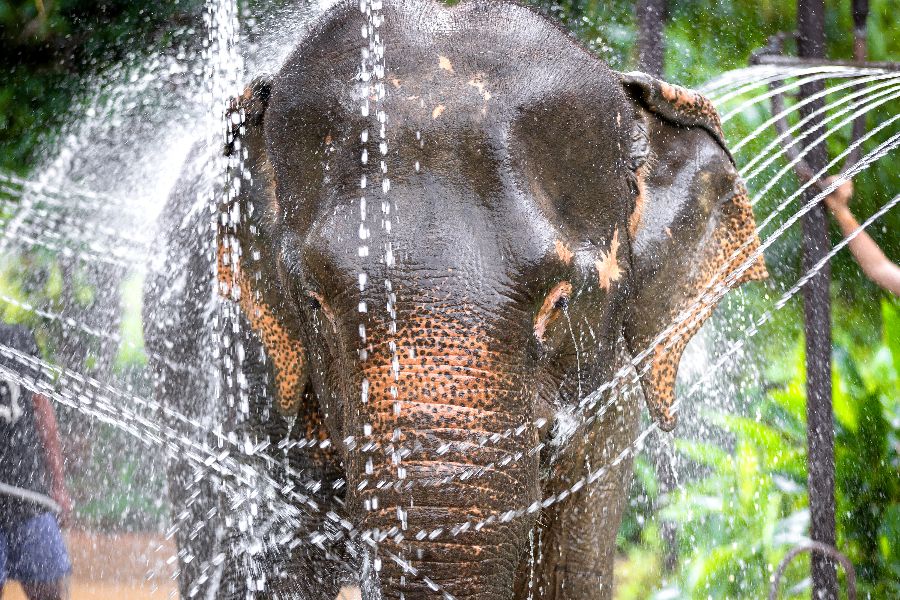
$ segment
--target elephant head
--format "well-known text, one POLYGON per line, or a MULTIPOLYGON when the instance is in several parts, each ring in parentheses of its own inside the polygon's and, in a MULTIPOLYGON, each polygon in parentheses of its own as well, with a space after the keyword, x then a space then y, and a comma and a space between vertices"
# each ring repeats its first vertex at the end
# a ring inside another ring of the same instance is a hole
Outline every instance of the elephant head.
MULTIPOLYGON (((530 505, 542 498, 541 453, 530 451, 554 434, 541 420, 571 408, 614 374, 618 349, 625 343, 647 372, 642 380, 649 409, 664 430, 676 424, 671 408, 677 363, 685 344, 713 308, 722 288, 765 275, 752 214, 711 105, 703 97, 640 74, 617 75, 537 14, 516 5, 478 2, 451 8, 423 0, 388 3, 379 34, 386 44, 386 72, 368 79, 360 69, 360 51, 367 49, 356 5, 341 4, 330 12, 273 77, 257 79, 234 104, 235 136, 227 150, 244 162, 242 188, 225 213, 236 216, 220 233, 219 270, 222 294, 238 302, 264 346, 271 366, 277 404, 287 414, 303 409, 310 433, 336 440, 347 482, 347 518, 377 541, 387 556, 399 557, 455 597, 509 598, 535 515, 469 528, 457 526, 530 505)), ((385 597, 430 595, 429 585, 385 558, 380 579, 385 597)))

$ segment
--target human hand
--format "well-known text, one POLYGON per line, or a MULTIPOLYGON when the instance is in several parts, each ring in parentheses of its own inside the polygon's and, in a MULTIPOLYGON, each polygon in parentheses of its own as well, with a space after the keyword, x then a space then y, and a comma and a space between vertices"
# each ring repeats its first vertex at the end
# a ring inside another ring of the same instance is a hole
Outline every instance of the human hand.
MULTIPOLYGON (((835 213, 845 210, 849 210, 848 207, 849 201, 853 194, 854 190, 852 180, 847 180, 839 186, 825 198, 826 205, 835 213)), ((836 176, 830 176, 823 182, 826 187, 831 185, 837 178, 836 176)))

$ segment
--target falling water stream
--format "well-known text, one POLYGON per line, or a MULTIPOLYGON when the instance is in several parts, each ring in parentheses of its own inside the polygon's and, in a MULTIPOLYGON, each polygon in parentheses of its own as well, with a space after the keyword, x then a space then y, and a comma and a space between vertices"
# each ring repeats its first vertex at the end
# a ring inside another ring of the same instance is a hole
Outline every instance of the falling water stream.
MULTIPOLYGON (((50 159, 31 180, 0 173, 0 249, 7 264, 33 252, 80 266, 88 265, 108 289, 96 314, 67 305, 38 305, 9 293, 0 293, 0 304, 38 317, 64 340, 85 340, 115 352, 143 352, 140 342, 121 333, 121 314, 113 322, 103 315, 120 312, 119 290, 143 279, 148 266, 162 259, 149 227, 185 165, 206 173, 207 189, 194 208, 209 217, 202 245, 208 263, 210 306, 205 336, 207 362, 196 375, 209 382, 205 418, 194 418, 149 399, 149 373, 91 373, 72 361, 55 364, 0 345, 0 353, 22 369, 0 366, 0 375, 44 394, 81 415, 119 430, 151 451, 191 461, 195 482, 214 480, 223 500, 217 510, 198 518, 191 508, 199 493, 177 508, 167 525, 167 537, 186 531, 199 532, 224 514, 235 535, 216 534, 222 548, 199 571, 198 587, 220 577, 225 553, 242 559, 250 596, 269 587, 264 566, 273 547, 303 545, 322 554, 334 542, 371 550, 373 578, 386 558, 401 567, 407 580, 420 580, 447 598, 453 597, 403 557, 378 548, 387 532, 364 531, 324 508, 323 498, 338 494, 345 481, 332 486, 292 470, 285 458, 289 449, 330 445, 332 440, 294 438, 261 441, 249 433, 250 388, 242 369, 248 358, 235 303, 218 300, 215 239, 221 228, 233 232, 244 216, 218 207, 234 197, 243 179, 242 159, 219 156, 225 107, 254 73, 275 71, 302 33, 328 5, 279 14, 266 23, 272 32, 251 44, 243 39, 235 0, 208 0, 204 14, 207 36, 200 50, 179 42, 171 55, 151 57, 109 72, 98 95, 73 117, 50 159), (297 536, 301 524, 314 517, 323 520, 320 529, 297 536), (284 486, 267 472, 280 464, 292 481, 284 486), (171 83, 179 90, 177 98, 166 98, 171 83), (137 148, 130 136, 148 136, 137 148), (189 155, 196 141, 206 150, 189 155), (137 102, 149 96, 159 106, 137 102), (166 123, 162 113, 180 115, 166 123)), ((381 38, 382 0, 361 0, 360 112, 369 125, 359 132, 360 161, 358 253, 368 267, 358 273, 360 361, 369 360, 368 301, 381 296, 389 314, 391 392, 395 414, 401 410, 397 387, 401 369, 399 356, 414 349, 398 347, 397 288, 390 278, 396 259, 390 236, 396 214, 387 164, 390 119, 385 109, 385 40, 381 38), (370 248, 373 225, 380 228, 381 248, 370 248), (381 206, 377 226, 371 206, 381 206)), ((872 148, 816 197, 797 207, 795 202, 810 183, 789 192, 785 182, 792 168, 780 136, 740 164, 755 205, 774 204, 765 214, 756 213, 762 248, 730 273, 725 286, 712 289, 608 382, 582 391, 581 354, 587 342, 576 336, 568 309, 565 314, 577 359, 578 404, 567 439, 586 429, 621 400, 622 390, 639 382, 653 364, 646 360, 655 344, 696 311, 721 298, 761 252, 772 247, 807 212, 829 192, 900 146, 899 114, 882 119, 855 145, 872 148)), ((807 144, 800 156, 837 135, 856 119, 900 97, 900 76, 873 69, 838 67, 791 68, 762 66, 730 71, 703 87, 728 122, 766 102, 775 92, 789 92, 810 81, 830 81, 825 107, 797 121, 788 133, 807 144), (825 116, 815 129, 805 126, 819 115, 825 116)), ((707 326, 686 352, 678 410, 684 404, 715 406, 733 371, 753 368, 739 355, 748 343, 847 242, 845 238, 758 316, 741 315, 745 325, 730 344, 712 344, 714 326, 707 326)), ((467 517, 434 530, 408 531, 403 506, 397 509, 398 529, 410 538, 451 538, 471 529, 532 515, 574 494, 585 493, 610 470, 641 451, 659 428, 650 423, 608 463, 590 466, 564 490, 524 506, 510 506, 496 513, 467 517)), ((403 463, 402 432, 396 429, 389 452, 395 480, 361 482, 370 486, 439 486, 483 476, 488 467, 476 467, 432 480, 407 480, 403 463)), ((792 117, 804 103, 794 103, 731 144, 736 154, 772 129, 776 118, 792 117)), ((533 420, 484 437, 477 445, 458 442, 458 449, 468 452, 513 438, 544 422, 533 420)), ((370 423, 355 436, 341 441, 369 453, 387 450, 374 440, 370 423)), ((489 468, 503 469, 543 449, 542 444, 505 455, 489 468)), ((531 569, 542 560, 539 533, 530 537, 531 569)), ((860 231, 900 203, 897 195, 862 224, 860 231)), ((827 175, 851 152, 852 146, 839 153, 819 175, 827 175)), ((370 383, 361 379, 360 411, 366 411, 370 383)), ((192 561, 183 549, 169 564, 192 561)), ((367 510, 379 509, 375 494, 367 498, 367 510)), ((373 475, 372 453, 366 464, 366 474, 373 475)), ((233 256, 242 251, 231 237, 233 256)))

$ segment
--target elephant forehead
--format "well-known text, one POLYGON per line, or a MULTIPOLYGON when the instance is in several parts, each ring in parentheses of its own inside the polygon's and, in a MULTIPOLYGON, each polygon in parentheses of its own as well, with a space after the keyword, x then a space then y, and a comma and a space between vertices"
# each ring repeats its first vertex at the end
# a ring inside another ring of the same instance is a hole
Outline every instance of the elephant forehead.
MULTIPOLYGON (((370 216, 387 196, 403 217, 392 222, 392 235, 402 241, 404 230, 445 232, 435 245, 467 243, 467 225, 476 216, 496 233, 479 238, 500 240, 497 248, 480 247, 481 254, 528 255, 526 262, 539 259, 561 239, 575 250, 586 245, 589 232, 602 232, 592 243, 608 242, 628 200, 623 160, 633 110, 613 72, 545 19, 518 5, 477 1, 452 8, 431 1, 403 0, 384 5, 385 18, 377 32, 385 47, 385 76, 377 79, 360 59, 368 41, 359 35, 365 20, 354 5, 342 5, 330 13, 314 35, 302 43, 275 79, 265 125, 268 150, 275 170, 280 207, 297 218, 296 229, 305 232, 318 220, 334 224, 335 235, 345 241, 354 238, 361 219, 360 197, 365 195, 370 216), (457 215, 447 207, 466 206, 466 214, 457 215), (514 232, 516 237, 504 240, 504 232, 514 232)), ((374 249, 378 233, 377 223, 362 233, 374 249)))
POLYGON ((611 103, 624 104, 621 87, 610 70, 546 19, 521 6, 504 3, 470 2, 453 8, 428 0, 404 0, 384 5, 384 19, 376 33, 384 48, 384 76, 379 78, 369 61, 361 58, 370 51, 367 36, 359 36, 367 21, 354 5, 343 4, 335 8, 287 60, 276 79, 272 110, 281 104, 286 111, 296 110, 295 116, 319 112, 332 121, 361 118, 364 104, 386 108, 388 129, 407 125, 418 130, 451 127, 456 123, 485 120, 512 121, 523 107, 575 95, 592 99, 594 108, 602 112, 611 103), (375 84, 384 84, 383 101, 375 84))

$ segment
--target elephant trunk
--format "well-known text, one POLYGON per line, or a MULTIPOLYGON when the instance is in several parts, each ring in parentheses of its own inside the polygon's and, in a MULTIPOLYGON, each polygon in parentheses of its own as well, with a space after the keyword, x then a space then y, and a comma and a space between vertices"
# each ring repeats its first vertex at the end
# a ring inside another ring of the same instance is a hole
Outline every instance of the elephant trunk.
POLYGON ((511 599, 516 571, 532 520, 520 517, 501 524, 500 514, 531 504, 539 498, 537 456, 526 451, 538 442, 534 427, 516 428, 530 421, 531 405, 520 388, 522 377, 512 374, 470 326, 463 337, 446 331, 433 335, 439 324, 429 320, 431 335, 419 335, 414 351, 403 350, 386 362, 371 356, 364 373, 371 394, 358 415, 369 421, 361 427, 371 433, 358 439, 358 449, 348 456, 349 509, 376 544, 380 585, 384 598, 435 598, 443 592, 457 598, 511 599))
POLYGON ((463 470, 420 460, 414 469, 420 472, 405 479, 412 487, 404 492, 404 484, 398 485, 401 491, 382 489, 363 494, 370 503, 362 524, 377 542, 377 556, 380 562, 381 590, 385 598, 435 598, 435 592, 446 592, 456 598, 482 598, 494 600, 508 600, 511 596, 515 575, 526 533, 521 518, 510 523, 479 525, 480 521, 510 508, 519 508, 524 499, 520 485, 510 477, 485 475, 468 484, 435 486, 431 483, 463 470), (377 496, 377 509, 371 506, 377 496), (506 481, 506 485, 499 485, 501 479, 506 481))

